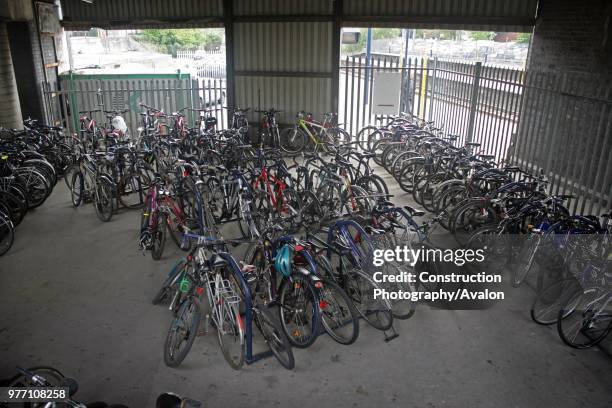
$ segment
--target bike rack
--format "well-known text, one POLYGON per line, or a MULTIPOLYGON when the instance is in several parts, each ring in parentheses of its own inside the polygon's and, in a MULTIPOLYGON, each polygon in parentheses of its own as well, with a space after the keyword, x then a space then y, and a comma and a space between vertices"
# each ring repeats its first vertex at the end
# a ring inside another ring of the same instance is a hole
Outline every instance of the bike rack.
POLYGON ((235 276, 241 284, 244 294, 246 310, 245 313, 245 335, 246 349, 245 362, 249 365, 258 361, 272 356, 273 354, 271 350, 267 350, 253 355, 253 331, 252 324, 253 320, 252 303, 252 296, 250 288, 240 272, 240 268, 233 257, 228 252, 220 252, 218 255, 226 261, 231 266, 235 276))
POLYGON ((384 340, 385 342, 389 342, 399 337, 399 333, 395 330, 393 323, 392 325, 390 328, 390 329, 383 331, 385 337, 384 340))

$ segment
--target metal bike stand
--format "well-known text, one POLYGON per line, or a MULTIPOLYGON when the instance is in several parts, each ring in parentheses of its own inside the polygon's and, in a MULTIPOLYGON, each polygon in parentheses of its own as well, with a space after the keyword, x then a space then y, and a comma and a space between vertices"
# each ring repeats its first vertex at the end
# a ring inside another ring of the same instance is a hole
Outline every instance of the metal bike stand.
POLYGON ((383 331, 384 335, 385 336, 384 341, 388 343, 389 342, 399 337, 399 333, 397 333, 395 329, 393 323, 392 325, 390 328, 390 329, 383 331))
POLYGON ((249 365, 265 358, 271 357, 273 354, 271 350, 269 350, 253 355, 253 339, 252 324, 253 320, 252 303, 252 294, 249 286, 240 272, 239 274, 240 269, 232 256, 228 253, 224 252, 217 254, 231 265, 235 276, 241 284, 244 295, 246 312, 245 310, 245 335, 246 349, 245 362, 249 365))

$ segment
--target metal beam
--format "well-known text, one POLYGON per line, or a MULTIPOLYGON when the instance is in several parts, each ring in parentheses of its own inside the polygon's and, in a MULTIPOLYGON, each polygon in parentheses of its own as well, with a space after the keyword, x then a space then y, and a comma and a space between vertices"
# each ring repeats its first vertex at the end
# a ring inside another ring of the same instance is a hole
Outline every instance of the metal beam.
POLYGON ((334 17, 332 31, 331 59, 332 67, 332 77, 330 107, 332 111, 337 112, 339 108, 339 82, 340 60, 340 43, 342 26, 343 0, 335 0, 333 6, 334 17))
POLYGON ((147 20, 115 20, 87 21, 73 20, 66 18, 60 22, 62 26, 69 29, 88 29, 94 27, 108 29, 130 27, 151 27, 158 26, 162 27, 175 26, 180 28, 189 26, 192 27, 203 27, 207 26, 214 27, 220 27, 224 25, 225 19, 218 17, 212 17, 203 19, 188 19, 174 18, 147 20))
POLYGON ((444 16, 440 15, 422 16, 409 15, 401 16, 357 16, 345 15, 343 18, 343 26, 374 27, 381 24, 388 24, 393 23, 406 25, 417 24, 436 26, 442 25, 447 26, 459 25, 462 26, 501 26, 499 25, 533 27, 535 23, 535 18, 497 17, 487 17, 483 19, 477 17, 467 16, 444 16))
POLYGON ((227 101, 226 105, 231 108, 235 108, 235 101, 236 93, 235 95, 234 47, 234 37, 233 4, 233 0, 223 0, 223 6, 224 24, 226 44, 226 61, 227 101))
POLYGON ((266 71, 244 70, 237 71, 233 71, 235 76, 252 76, 275 77, 287 77, 310 78, 333 78, 334 74, 331 72, 317 72, 295 71, 266 71))
POLYGON ((335 20, 334 15, 321 15, 319 14, 311 15, 305 14, 307 15, 270 15, 234 16, 232 21, 239 23, 262 22, 330 22, 335 20))

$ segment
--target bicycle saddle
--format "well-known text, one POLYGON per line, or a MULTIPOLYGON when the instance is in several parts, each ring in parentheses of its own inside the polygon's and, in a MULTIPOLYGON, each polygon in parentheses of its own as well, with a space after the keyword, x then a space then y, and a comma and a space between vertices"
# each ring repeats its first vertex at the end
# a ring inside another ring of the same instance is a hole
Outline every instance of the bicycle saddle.
POLYGON ((417 210, 407 205, 403 207, 405 208, 404 209, 409 212, 411 216, 417 216, 415 217, 422 216, 425 214, 424 211, 417 210))
POLYGON ((359 152, 355 152, 356 155, 360 158, 371 158, 376 156, 376 153, 372 152, 363 152, 365 153, 359 152))

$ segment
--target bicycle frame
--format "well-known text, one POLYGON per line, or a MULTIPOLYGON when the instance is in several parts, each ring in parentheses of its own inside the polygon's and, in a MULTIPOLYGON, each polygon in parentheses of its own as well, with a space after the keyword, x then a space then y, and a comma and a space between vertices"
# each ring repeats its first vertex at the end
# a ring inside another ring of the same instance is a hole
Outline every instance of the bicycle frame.
MULTIPOLYGON (((361 259, 368 254, 362 254, 360 249, 357 246, 353 238, 348 231, 348 225, 355 227, 358 232, 358 238, 361 239, 368 236, 365 230, 356 222, 352 220, 338 220, 329 228, 327 238, 327 244, 331 247, 333 241, 334 231, 337 230, 344 242, 350 248, 354 265, 363 268, 364 266, 365 259, 361 259)), ((326 257, 331 258, 331 249, 328 249, 326 257)))
POLYGON ((325 144, 325 141, 321 140, 324 133, 327 137, 327 131, 329 126, 326 120, 322 124, 312 121, 308 121, 300 117, 297 122, 297 127, 303 129, 315 145, 315 147, 325 144), (314 135, 310 130, 310 128, 319 129, 319 130, 314 132, 314 135))
POLYGON ((284 194, 284 190, 288 187, 286 183, 272 175, 267 171, 267 167, 263 166, 261 170, 261 173, 258 177, 254 182, 255 187, 259 182, 263 182, 268 196, 274 208, 276 209, 278 202, 283 202, 284 194), (273 191, 271 182, 276 185, 279 189, 275 192, 273 191))

